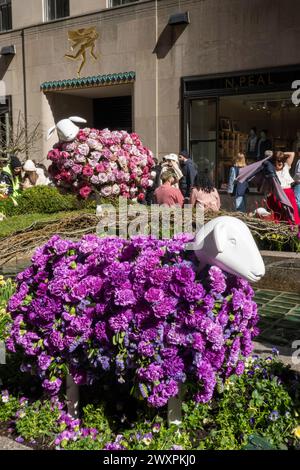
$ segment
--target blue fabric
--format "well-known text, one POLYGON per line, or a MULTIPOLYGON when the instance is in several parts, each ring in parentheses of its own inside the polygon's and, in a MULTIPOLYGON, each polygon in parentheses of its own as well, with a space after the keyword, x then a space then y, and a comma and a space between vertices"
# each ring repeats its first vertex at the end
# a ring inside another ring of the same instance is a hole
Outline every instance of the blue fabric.
POLYGON ((239 196, 235 198, 235 201, 236 211, 242 212, 246 212, 246 196, 239 196))
POLYGON ((294 191, 297 204, 299 211, 300 213, 300 183, 297 183, 294 187, 294 191))
POLYGON ((237 197, 242 196, 246 195, 245 194, 248 190, 248 182, 242 182, 244 183, 237 182, 235 181, 238 176, 239 176, 239 172, 240 168, 235 166, 234 166, 230 168, 229 180, 228 187, 228 193, 232 194, 237 197))

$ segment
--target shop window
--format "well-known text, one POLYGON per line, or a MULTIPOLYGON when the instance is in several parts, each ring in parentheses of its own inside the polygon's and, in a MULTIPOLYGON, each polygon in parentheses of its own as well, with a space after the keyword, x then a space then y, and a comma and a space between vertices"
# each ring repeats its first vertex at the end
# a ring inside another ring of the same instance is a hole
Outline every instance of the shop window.
POLYGON ((70 11, 69 0, 46 0, 46 12, 45 16, 47 21, 49 21, 61 18, 67 17, 70 15, 70 11))
POLYGON ((114 7, 136 2, 140 0, 109 0, 109 7, 112 8, 114 7))
MULTIPOLYGON (((183 142, 190 151, 200 173, 209 171, 217 187, 225 191, 227 187, 230 168, 239 153, 245 153, 246 163, 250 164, 264 158, 266 150, 297 151, 297 157, 300 158, 300 106, 292 100, 292 93, 291 84, 299 78, 300 70, 298 66, 292 66, 284 69, 257 70, 243 75, 236 74, 228 75, 219 74, 214 76, 192 77, 183 78, 184 117, 183 142)), ((250 191, 256 192, 257 188, 253 181, 250 185, 250 191)))
POLYGON ((239 153, 245 153, 247 165, 264 158, 266 150, 273 150, 290 151, 294 149, 299 126, 300 108, 295 106, 291 101, 291 91, 284 92, 250 94, 246 95, 219 97, 219 124, 217 157, 218 161, 218 172, 217 179, 219 187, 225 189, 228 181, 229 170, 235 157, 239 153))
POLYGON ((12 29, 12 11, 11 0, 0 0, 0 31, 7 31, 12 29))
POLYGON ((193 159, 197 166, 200 173, 206 172, 214 181, 215 175, 216 145, 217 145, 217 133, 216 129, 217 125, 217 103, 216 99, 195 99, 190 102, 190 124, 189 128, 190 140, 190 151, 193 159))

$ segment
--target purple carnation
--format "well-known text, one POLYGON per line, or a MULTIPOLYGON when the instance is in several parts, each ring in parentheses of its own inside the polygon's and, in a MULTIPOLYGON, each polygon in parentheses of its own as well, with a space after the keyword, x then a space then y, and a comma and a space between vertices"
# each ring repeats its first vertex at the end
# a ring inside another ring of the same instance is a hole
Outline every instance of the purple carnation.
POLYGON ((94 331, 95 333, 96 338, 101 342, 103 341, 107 343, 108 339, 106 331, 106 324, 104 321, 100 321, 96 323, 94 331))
POLYGON ((51 356, 50 356, 45 353, 41 353, 41 354, 38 358, 38 364, 40 368, 40 369, 44 370, 44 371, 48 369, 52 361, 52 360, 51 356))
POLYGON ((57 378, 49 380, 48 379, 44 380, 42 384, 43 388, 51 395, 57 395, 61 387, 62 383, 61 379, 57 378))
POLYGON ((164 374, 161 366, 157 364, 151 363, 148 367, 139 369, 138 372, 138 376, 143 380, 150 381, 148 382, 153 382, 158 380, 162 378, 164 374))
POLYGON ((123 306, 127 306, 134 305, 136 301, 136 299, 132 290, 130 289, 117 289, 115 292, 115 304, 118 305, 123 306))
POLYGON ((129 322, 127 317, 124 313, 117 315, 110 318, 109 320, 109 324, 112 330, 115 332, 125 331, 128 327, 129 322))
POLYGON ((160 302, 164 300, 164 291, 161 289, 159 289, 152 287, 145 293, 145 299, 150 303, 155 303, 160 302))
POLYGON ((226 280, 224 274, 221 269, 216 266, 212 266, 209 270, 209 279, 211 287, 212 292, 217 294, 221 294, 225 291, 226 287, 226 280))
POLYGON ((144 341, 142 341, 138 346, 138 353, 146 357, 150 357, 154 356, 155 352, 154 346, 144 341))
POLYGON ((178 384, 172 379, 167 383, 161 383, 153 388, 153 392, 150 396, 148 400, 149 404, 157 408, 164 406, 165 406, 170 398, 176 396, 178 392, 178 384))

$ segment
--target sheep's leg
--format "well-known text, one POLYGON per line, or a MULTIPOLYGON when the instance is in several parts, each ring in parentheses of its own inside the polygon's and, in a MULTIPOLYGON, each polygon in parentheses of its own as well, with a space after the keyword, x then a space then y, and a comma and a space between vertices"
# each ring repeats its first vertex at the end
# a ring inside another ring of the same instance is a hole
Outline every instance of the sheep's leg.
POLYGON ((175 397, 170 398, 168 402, 168 425, 180 425, 182 422, 182 388, 180 385, 178 395, 175 397))
POLYGON ((67 402, 68 412, 71 416, 76 417, 78 417, 79 411, 79 386, 74 383, 73 378, 69 375, 67 375, 66 380, 66 392, 67 402))

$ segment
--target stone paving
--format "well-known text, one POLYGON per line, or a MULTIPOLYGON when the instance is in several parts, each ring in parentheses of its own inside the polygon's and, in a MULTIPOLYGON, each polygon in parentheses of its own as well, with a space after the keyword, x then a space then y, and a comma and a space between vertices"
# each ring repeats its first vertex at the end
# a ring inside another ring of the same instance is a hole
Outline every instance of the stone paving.
POLYGON ((15 441, 4 436, 0 436, 0 450, 14 450, 12 451, 19 450, 32 450, 32 449, 25 446, 16 442, 15 441))
POLYGON ((259 307, 260 321, 258 325, 260 329, 260 334, 256 341, 261 342, 265 341, 276 346, 283 346, 291 348, 292 342, 296 340, 300 340, 300 293, 295 293, 275 291, 262 289, 256 290, 255 299, 259 307))
POLYGON ((279 359, 285 364, 289 366, 300 374, 300 293, 295 293, 262 289, 256 289, 255 300, 257 302, 259 309, 260 320, 258 325, 260 329, 260 333, 254 344, 254 353, 264 356, 271 356, 273 347, 279 350, 279 359), (299 344, 296 345, 292 343, 298 340, 299 344), (299 349, 299 353, 295 352, 299 349))

